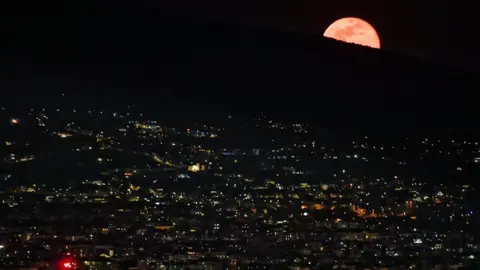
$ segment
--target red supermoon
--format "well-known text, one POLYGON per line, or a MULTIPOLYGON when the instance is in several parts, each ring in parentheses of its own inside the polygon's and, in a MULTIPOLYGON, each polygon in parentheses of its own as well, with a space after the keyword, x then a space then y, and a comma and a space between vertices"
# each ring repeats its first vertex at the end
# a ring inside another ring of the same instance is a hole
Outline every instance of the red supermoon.
POLYGON ((332 23, 325 31, 323 35, 326 37, 349 43, 357 44, 370 47, 380 49, 380 40, 378 35, 374 27, 367 22, 362 19, 351 17, 340 19, 332 23))

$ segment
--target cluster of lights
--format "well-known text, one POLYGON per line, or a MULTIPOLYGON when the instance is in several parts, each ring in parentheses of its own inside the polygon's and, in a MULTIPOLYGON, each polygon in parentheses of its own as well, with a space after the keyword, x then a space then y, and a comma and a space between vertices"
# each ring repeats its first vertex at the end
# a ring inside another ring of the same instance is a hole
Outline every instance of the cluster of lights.
POLYGON ((77 267, 76 263, 74 259, 69 257, 65 257, 67 258, 62 258, 58 263, 58 268, 59 270, 76 269, 77 267))

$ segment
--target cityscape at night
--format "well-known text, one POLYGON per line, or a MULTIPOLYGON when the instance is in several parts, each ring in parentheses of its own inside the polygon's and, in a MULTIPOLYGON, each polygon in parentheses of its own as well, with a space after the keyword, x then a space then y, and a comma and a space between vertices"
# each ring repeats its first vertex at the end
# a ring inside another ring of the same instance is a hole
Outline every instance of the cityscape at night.
POLYGON ((480 269, 480 130, 478 124, 480 88, 478 42, 474 36, 479 27, 477 9, 464 3, 440 0, 404 1, 361 0, 231 1, 206 0, 146 1, 82 1, 10 1, 0 28, 3 38, 0 56, 0 270, 318 270, 444 270, 480 269))
POLYGON ((81 108, 59 109, 37 106, 33 108, 3 107, 0 112, 2 132, 0 246, 0 265, 17 269, 50 267, 59 261, 62 269, 358 269, 427 269, 477 265, 480 245, 478 201, 472 179, 480 174, 480 140, 439 137, 399 137, 395 140, 346 132, 327 131, 304 123, 282 121, 263 114, 247 119, 228 114, 218 116, 215 125, 208 119, 195 123, 177 120, 172 124, 146 118, 134 104, 117 111, 81 108))

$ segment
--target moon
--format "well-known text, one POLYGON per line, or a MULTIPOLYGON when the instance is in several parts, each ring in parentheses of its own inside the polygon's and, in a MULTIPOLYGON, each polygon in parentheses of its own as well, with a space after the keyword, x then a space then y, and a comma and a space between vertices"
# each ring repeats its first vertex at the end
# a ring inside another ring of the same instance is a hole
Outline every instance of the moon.
POLYGON ((324 33, 324 37, 331 38, 348 43, 351 43, 370 47, 380 49, 380 39, 374 27, 367 22, 361 19, 352 17, 347 17, 338 20, 334 22, 326 29, 324 33))

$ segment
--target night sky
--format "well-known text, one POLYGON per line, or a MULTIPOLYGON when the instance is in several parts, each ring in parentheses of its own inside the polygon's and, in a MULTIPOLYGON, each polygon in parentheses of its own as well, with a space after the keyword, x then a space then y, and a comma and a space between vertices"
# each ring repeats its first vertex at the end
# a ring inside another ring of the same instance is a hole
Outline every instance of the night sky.
POLYGON ((480 23, 476 18, 474 2, 468 2, 462 3, 444 0, 427 0, 423 1, 415 0, 394 1, 368 0, 320 1, 310 0, 288 1, 277 1, 271 0, 257 1, 247 0, 231 2, 210 0, 204 1, 187 1, 183 0, 167 4, 161 2, 157 5, 168 6, 175 10, 185 10, 184 6, 192 6, 191 12, 227 21, 233 21, 249 24, 321 35, 330 23, 341 17, 359 17, 368 21, 376 28, 381 38, 383 48, 389 50, 400 51, 408 54, 432 58, 445 59, 474 66, 478 58, 476 51, 480 43, 476 37, 480 23))
POLYGON ((478 110, 477 102, 478 76, 450 70, 445 64, 454 60, 461 67, 472 68, 477 59, 475 38, 468 37, 468 33, 475 33, 476 23, 467 25, 472 8, 456 5, 449 6, 445 1, 408 1, 389 3, 382 1, 316 1, 245 1, 234 3, 215 1, 190 2, 179 0, 169 3, 162 1, 145 1, 119 2, 97 1, 37 3, 11 13, 0 24, 5 41, 0 51, 4 61, 0 65, 3 77, 0 83, 15 100, 38 97, 48 99, 62 92, 82 96, 89 101, 104 100, 148 101, 154 107, 173 99, 194 104, 204 110, 219 107, 253 113, 260 110, 284 114, 312 115, 317 121, 348 125, 402 126, 414 122, 416 126, 436 125, 441 126, 457 125, 471 127, 478 110), (401 52, 393 55, 325 41, 321 35, 329 23, 343 16, 358 16, 376 26, 385 50, 401 52), (402 55, 419 55, 436 61, 416 61, 402 55))
MULTIPOLYGON (((277 29, 288 29, 294 32, 302 32, 320 36, 330 23, 339 18, 349 16, 360 17, 371 23, 379 33, 383 48, 415 55, 433 58, 446 59, 464 64, 469 64, 471 68, 476 68, 476 63, 480 58, 476 52, 480 42, 476 37, 480 23, 476 18, 476 10, 474 1, 462 3, 446 0, 429 0, 419 1, 409 0, 399 1, 363 0, 325 1, 308 0, 286 1, 265 0, 261 1, 247 0, 233 2, 216 0, 194 1, 190 0, 164 1, 141 0, 137 1, 96 1, 90 0, 79 2, 50 1, 46 3, 11 4, 3 9, 8 16, 3 16, 0 30, 8 32, 23 25, 35 24, 50 20, 58 20, 57 28, 66 27, 61 31, 70 32, 67 25, 61 26, 64 19, 72 16, 95 17, 109 15, 133 15, 137 9, 137 15, 148 10, 152 16, 168 10, 187 16, 193 14, 222 21, 248 24, 257 27, 265 27, 277 29)), ((155 35, 155 25, 146 25, 155 35)))

